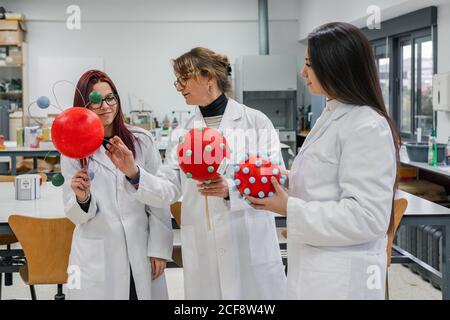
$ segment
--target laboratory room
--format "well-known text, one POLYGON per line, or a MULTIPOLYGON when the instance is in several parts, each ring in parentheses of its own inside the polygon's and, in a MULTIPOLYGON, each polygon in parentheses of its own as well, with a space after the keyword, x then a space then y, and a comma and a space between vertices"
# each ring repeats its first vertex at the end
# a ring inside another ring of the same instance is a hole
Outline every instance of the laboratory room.
MULTIPOLYGON (((166 300, 173 314, 212 316, 223 299, 243 307, 248 299, 260 314, 276 313, 293 300, 450 300, 450 41, 450 1, 446 0, 167 0, 0 0, 0 300, 166 300), (208 300, 209 309, 196 309, 191 300, 208 300)), ((248 314, 256 310, 229 307, 222 312, 248 314)))

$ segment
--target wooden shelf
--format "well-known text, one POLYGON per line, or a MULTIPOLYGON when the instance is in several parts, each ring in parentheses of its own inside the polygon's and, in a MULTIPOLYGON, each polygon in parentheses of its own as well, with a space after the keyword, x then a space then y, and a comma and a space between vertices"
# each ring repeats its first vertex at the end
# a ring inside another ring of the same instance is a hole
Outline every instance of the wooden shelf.
POLYGON ((20 68, 24 65, 0 65, 0 68, 20 68))
POLYGON ((23 92, 21 91, 11 91, 9 92, 0 92, 0 95, 5 96, 11 96, 18 95, 22 95, 23 92))

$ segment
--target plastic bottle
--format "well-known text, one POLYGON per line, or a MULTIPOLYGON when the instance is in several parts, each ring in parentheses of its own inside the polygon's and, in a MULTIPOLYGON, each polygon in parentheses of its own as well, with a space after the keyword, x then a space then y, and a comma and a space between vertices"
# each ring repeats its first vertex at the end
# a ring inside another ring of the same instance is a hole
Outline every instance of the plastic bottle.
POLYGON ((447 165, 450 166, 450 137, 448 138, 447 149, 447 165))
POLYGON ((5 145, 4 144, 4 136, 2 135, 0 135, 0 150, 2 150, 6 149, 5 145))
POLYGON ((162 130, 169 130, 170 123, 169 120, 168 116, 166 115, 163 120, 162 130))
POLYGON ((176 118, 175 116, 172 122, 172 129, 176 129, 178 126, 178 122, 176 118))
POLYGON ((434 129, 429 137, 428 148, 428 164, 431 166, 436 166, 437 164, 437 149, 436 136, 436 132, 434 129))

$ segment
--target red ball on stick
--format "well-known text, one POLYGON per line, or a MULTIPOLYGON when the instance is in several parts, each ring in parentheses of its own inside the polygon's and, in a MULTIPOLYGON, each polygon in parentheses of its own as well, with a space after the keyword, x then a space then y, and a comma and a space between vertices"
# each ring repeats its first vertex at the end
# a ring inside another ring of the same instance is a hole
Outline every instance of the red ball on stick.
POLYGON ((201 129, 192 129, 180 138, 179 145, 177 151, 180 167, 187 177, 201 182, 205 182, 216 179, 220 176, 218 169, 224 158, 228 158, 230 154, 230 151, 225 137, 216 130, 211 128, 203 128, 201 129))
POLYGON ((104 138, 104 127, 99 117, 93 112, 88 109, 80 107, 74 107, 66 110, 57 116, 54 122, 53 122, 51 131, 53 143, 58 151, 65 156, 74 159, 83 159, 93 154, 101 145, 104 138))

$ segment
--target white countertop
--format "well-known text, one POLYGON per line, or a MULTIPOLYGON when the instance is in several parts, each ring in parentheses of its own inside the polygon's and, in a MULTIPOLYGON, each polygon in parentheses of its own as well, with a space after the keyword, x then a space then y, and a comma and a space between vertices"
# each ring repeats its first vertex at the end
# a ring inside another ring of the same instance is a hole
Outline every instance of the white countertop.
POLYGON ((5 223, 10 215, 15 214, 44 218, 60 218, 65 216, 63 208, 64 208, 62 198, 62 187, 56 188, 49 182, 43 184, 41 191, 41 198, 37 200, 23 201, 15 200, 15 193, 14 184, 10 182, 2 182, 0 185, 0 223, 5 223))
POLYGON ((450 209, 427 200, 416 196, 406 192, 398 190, 396 194, 396 198, 405 198, 408 202, 408 206, 406 210, 405 215, 415 216, 422 215, 430 216, 437 215, 450 215, 450 209))

